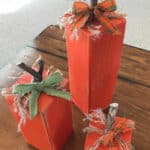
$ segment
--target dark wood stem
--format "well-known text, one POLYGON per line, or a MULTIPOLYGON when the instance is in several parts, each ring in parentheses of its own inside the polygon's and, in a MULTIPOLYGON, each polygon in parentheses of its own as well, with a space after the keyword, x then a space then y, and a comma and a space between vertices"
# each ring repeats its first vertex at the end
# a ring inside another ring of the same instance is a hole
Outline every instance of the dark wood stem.
POLYGON ((34 81, 32 82, 41 82, 42 80, 42 76, 44 68, 44 61, 43 60, 39 60, 38 64, 39 62, 39 69, 40 70, 36 71, 22 62, 23 63, 18 64, 19 67, 33 76, 34 81))
POLYGON ((93 6, 93 7, 97 5, 98 1, 99 0, 91 0, 91 6, 93 6))

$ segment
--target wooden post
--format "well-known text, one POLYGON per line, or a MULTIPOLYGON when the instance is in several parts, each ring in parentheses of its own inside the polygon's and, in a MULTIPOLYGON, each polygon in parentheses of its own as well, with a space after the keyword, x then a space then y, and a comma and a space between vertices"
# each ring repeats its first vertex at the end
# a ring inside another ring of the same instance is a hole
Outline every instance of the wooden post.
POLYGON ((110 106, 109 111, 107 116, 106 127, 108 131, 111 130, 112 127, 114 123, 114 119, 118 110, 118 103, 114 103, 110 104, 110 106))

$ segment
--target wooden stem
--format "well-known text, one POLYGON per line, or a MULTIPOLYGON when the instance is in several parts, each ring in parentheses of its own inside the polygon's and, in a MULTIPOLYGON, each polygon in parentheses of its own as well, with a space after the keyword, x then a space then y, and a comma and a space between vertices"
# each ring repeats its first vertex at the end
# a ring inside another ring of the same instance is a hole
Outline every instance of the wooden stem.
POLYGON ((93 7, 97 5, 98 1, 99 0, 91 0, 91 6, 93 6, 93 7))
POLYGON ((39 62, 39 69, 40 70, 36 71, 22 62, 23 63, 18 64, 19 67, 33 76, 34 81, 32 82, 41 82, 42 80, 42 76, 44 68, 44 61, 43 60, 39 60, 38 64, 39 62))
POLYGON ((107 130, 110 130, 112 127, 114 123, 114 120, 118 110, 118 103, 113 103, 111 104, 110 105, 109 112, 108 113, 106 122, 106 126, 107 130))

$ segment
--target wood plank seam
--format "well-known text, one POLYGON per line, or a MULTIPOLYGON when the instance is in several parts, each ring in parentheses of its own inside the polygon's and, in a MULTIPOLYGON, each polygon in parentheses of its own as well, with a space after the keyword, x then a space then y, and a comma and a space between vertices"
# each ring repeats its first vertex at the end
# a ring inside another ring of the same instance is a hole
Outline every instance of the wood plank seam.
POLYGON ((134 80, 132 80, 123 76, 119 75, 118 78, 123 80, 127 82, 134 83, 138 84, 145 87, 150 88, 150 86, 148 85, 146 85, 134 80))

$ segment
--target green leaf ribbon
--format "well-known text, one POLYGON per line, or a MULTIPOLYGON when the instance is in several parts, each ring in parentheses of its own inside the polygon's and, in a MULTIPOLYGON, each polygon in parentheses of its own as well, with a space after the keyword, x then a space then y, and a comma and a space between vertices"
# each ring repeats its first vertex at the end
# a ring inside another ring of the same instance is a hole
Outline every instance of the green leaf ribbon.
POLYGON ((63 78, 60 72, 54 72, 44 80, 40 82, 35 82, 28 84, 23 84, 15 85, 13 88, 13 94, 19 94, 20 96, 24 96, 26 94, 31 93, 29 97, 29 114, 31 119, 33 119, 38 113, 38 99, 41 92, 43 92, 47 94, 48 95, 55 96, 63 98, 67 100, 70 100, 70 93, 56 88, 57 87, 58 87, 63 79, 63 78))

